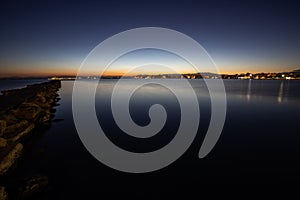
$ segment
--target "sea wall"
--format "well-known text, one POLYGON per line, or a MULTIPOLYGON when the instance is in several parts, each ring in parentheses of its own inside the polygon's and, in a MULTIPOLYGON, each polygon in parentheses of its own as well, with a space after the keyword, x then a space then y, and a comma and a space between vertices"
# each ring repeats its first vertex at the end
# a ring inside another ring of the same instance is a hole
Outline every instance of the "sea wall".
MULTIPOLYGON (((29 85, 25 88, 13 90, 2 91, 2 95, 0 97, 0 178, 7 174, 21 156, 26 142, 33 134, 37 134, 38 130, 41 128, 49 126, 53 115, 53 108, 59 99, 57 93, 61 85, 60 81, 55 80, 39 84, 29 85)), ((4 189, 1 189, 0 193, 3 193, 4 189)))

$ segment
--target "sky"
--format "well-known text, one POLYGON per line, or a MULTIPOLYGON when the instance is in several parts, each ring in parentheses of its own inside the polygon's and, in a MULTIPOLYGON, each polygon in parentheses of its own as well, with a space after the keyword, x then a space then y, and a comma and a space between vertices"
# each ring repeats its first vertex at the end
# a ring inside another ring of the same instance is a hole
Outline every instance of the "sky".
MULTIPOLYGON (((120 32, 139 27, 163 27, 179 31, 193 38, 203 46, 217 65, 221 73, 264 72, 274 72, 291 71, 295 69, 300 69, 300 16, 297 1, 178 1, 60 1, 25 1, 5 0, 0 2, 0 21, 1 25, 0 44, 0 77, 11 76, 33 76, 74 75, 82 62, 92 49, 105 39, 120 32)), ((118 66, 128 65, 136 59, 143 59, 147 52, 127 59, 118 66)), ((163 54, 157 54, 160 58, 163 54)))
MULTIPOLYGON (((107 69, 102 73, 109 75, 125 75, 130 76, 134 75, 147 74, 176 74, 197 73, 198 71, 191 64, 180 56, 170 52, 161 50, 147 48, 147 49, 138 50, 132 51, 126 54, 119 57, 109 65, 107 69)), ((203 71, 209 71, 202 67, 203 71)))

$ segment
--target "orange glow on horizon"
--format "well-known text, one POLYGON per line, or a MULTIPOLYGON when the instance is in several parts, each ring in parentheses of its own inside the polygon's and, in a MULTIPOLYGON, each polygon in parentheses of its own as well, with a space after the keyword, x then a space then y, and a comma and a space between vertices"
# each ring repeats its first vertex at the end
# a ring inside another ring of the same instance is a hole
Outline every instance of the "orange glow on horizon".
MULTIPOLYGON (((66 69, 65 67, 51 67, 48 66, 44 67, 30 67, 29 71, 27 67, 19 67, 17 68, 7 67, 6 68, 2 67, 0 69, 0 78, 13 77, 42 77, 65 76, 77 76, 77 68, 70 68, 66 69)), ((242 70, 241 67, 237 70, 221 70, 225 67, 220 67, 220 74, 226 74, 230 75, 246 73, 248 72, 253 74, 262 72, 266 73, 270 73, 272 72, 277 73, 289 71, 293 71, 294 70, 282 68, 275 70, 268 69, 264 68, 259 69, 257 68, 253 68, 257 70, 250 70, 246 69, 242 70)), ((155 75, 162 74, 170 74, 173 72, 167 72, 161 71, 163 72, 153 71, 155 72, 147 71, 142 71, 136 72, 126 74, 129 76, 133 76, 143 74, 155 75)), ((124 76, 125 71, 113 70, 111 69, 104 72, 102 76, 124 76)), ((99 72, 91 71, 82 75, 86 76, 100 76, 99 72)), ((198 73, 195 72, 180 70, 178 74, 198 73)), ((202 71, 205 72, 207 71, 202 71)))

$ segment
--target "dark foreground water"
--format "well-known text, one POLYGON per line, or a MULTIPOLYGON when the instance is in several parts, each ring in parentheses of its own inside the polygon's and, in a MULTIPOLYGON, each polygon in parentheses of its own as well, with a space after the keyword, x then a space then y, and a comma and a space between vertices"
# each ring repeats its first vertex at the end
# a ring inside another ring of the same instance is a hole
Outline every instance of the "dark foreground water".
MULTIPOLYGON (((205 84, 202 80, 192 80, 191 83, 198 95, 201 112, 200 128, 197 136, 192 145, 183 156, 167 167, 155 172, 143 174, 130 174, 117 171, 105 166, 90 155, 81 142, 75 128, 72 115, 72 81, 63 81, 60 93, 61 100, 54 119, 64 119, 64 121, 54 122, 51 126, 35 144, 20 165, 16 176, 39 174, 48 176, 50 183, 49 188, 44 197, 45 199, 90 198, 96 195, 98 200, 104 196, 116 196, 149 198, 159 199, 161 194, 169 195, 178 194, 201 194, 206 187, 214 188, 211 184, 232 184, 231 189, 235 191, 236 185, 253 184, 275 184, 285 186, 299 185, 300 175, 300 117, 300 81, 252 81, 224 80, 228 102, 226 122, 220 139, 211 153, 203 159, 198 159, 198 153, 209 123, 210 113, 210 102, 205 84)), ((138 90, 133 96, 130 107, 132 111, 131 115, 137 124, 145 125, 149 122, 148 109, 151 104, 160 103, 165 106, 169 115, 166 126, 159 134, 151 139, 135 139, 122 133, 113 121, 109 103, 110 94, 116 80, 104 80, 103 85, 98 88, 96 98, 96 111, 105 118, 99 118, 100 123, 109 138, 116 144, 125 149, 137 152, 144 152, 159 149, 170 141, 176 132, 180 118, 178 103, 172 94, 166 89, 156 85, 149 85, 138 90)), ((87 90, 91 83, 85 82, 87 90)))

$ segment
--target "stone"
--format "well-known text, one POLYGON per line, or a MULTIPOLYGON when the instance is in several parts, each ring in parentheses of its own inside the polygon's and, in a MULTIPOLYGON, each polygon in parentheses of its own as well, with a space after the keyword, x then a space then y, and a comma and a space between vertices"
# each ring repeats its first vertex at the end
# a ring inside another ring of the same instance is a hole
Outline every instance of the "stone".
POLYGON ((0 136, 2 136, 5 131, 6 127, 6 121, 2 120, 0 120, 0 136))
POLYGON ((7 138, 11 136, 9 135, 15 135, 15 133, 19 132, 25 129, 29 126, 30 123, 26 120, 17 120, 19 121, 15 121, 12 125, 8 126, 7 127, 3 135, 4 138, 7 138))
POLYGON ((33 102, 41 107, 41 108, 46 109, 50 109, 51 107, 51 102, 50 104, 48 100, 47 102, 46 95, 47 94, 40 92, 42 93, 40 93, 37 95, 36 96, 33 101, 33 102))
POLYGON ((0 158, 0 175, 2 175, 6 173, 8 169, 12 166, 21 155, 22 154, 23 146, 21 143, 17 143, 1 160, 0 158))
POLYGON ((15 117, 11 111, 8 112, 3 115, 5 115, 2 120, 6 122, 6 127, 8 127, 8 126, 13 124, 17 121, 19 120, 16 118, 15 117))
POLYGON ((2 148, 6 147, 7 143, 7 140, 3 138, 0 137, 0 148, 2 148))
POLYGON ((42 92, 38 94, 37 93, 35 101, 42 103, 46 103, 47 99, 45 98, 46 94, 47 93, 42 92))
POLYGON ((14 112, 15 117, 19 119, 31 120, 31 121, 36 119, 42 110, 41 107, 34 103, 22 103, 14 112))
POLYGON ((22 131, 14 135, 14 136, 7 139, 8 141, 13 142, 20 140, 21 138, 27 135, 34 129, 35 125, 33 123, 31 124, 22 131))
POLYGON ((45 190, 47 188, 48 184, 48 177, 44 176, 35 176, 26 181, 19 189, 19 198, 17 199, 31 199, 41 192, 45 190))
POLYGON ((8 199, 8 195, 5 188, 6 187, 0 186, 0 200, 7 200, 8 199))
POLYGON ((43 112, 43 114, 41 118, 39 119, 39 123, 43 123, 42 124, 49 122, 51 118, 51 113, 49 112, 43 112))
MULTIPOLYGON (((25 88, 14 90, 10 90, 3 92, 4 95, 0 95, 0 178, 15 164, 22 154, 23 150, 23 145, 19 142, 23 142, 26 135, 31 134, 36 127, 44 128, 44 125, 50 125, 53 115, 51 112, 54 104, 59 100, 57 92, 61 86, 60 81, 51 81, 45 83, 29 85, 25 88)), ((30 180, 22 190, 22 196, 29 196, 39 190, 35 188, 42 188, 47 185, 48 179, 44 177, 35 177, 34 179, 30 180)), ((5 199, 0 196, 0 200, 5 199)), ((0 195, 3 193, 1 190, 0 195)))

